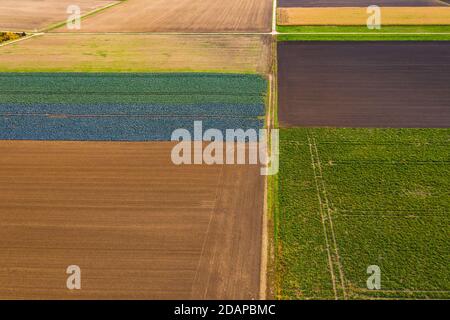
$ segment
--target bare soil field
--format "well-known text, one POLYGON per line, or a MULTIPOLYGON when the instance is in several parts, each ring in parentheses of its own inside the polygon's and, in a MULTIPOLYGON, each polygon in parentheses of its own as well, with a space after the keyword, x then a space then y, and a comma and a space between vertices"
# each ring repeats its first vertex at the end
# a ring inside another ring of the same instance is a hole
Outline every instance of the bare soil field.
MULTIPOLYGON (((279 8, 277 12, 277 21, 279 25, 303 25, 307 26, 322 25, 351 26, 366 25, 368 16, 366 7, 347 7, 343 8, 279 8)), ((450 6, 445 7, 381 7, 381 21, 382 25, 389 26, 394 25, 398 26, 405 25, 446 25, 450 24, 450 6)))
MULTIPOLYGON (((89 17, 82 21, 80 32, 174 32, 249 31, 270 31, 272 14, 272 0, 229 0, 225 1, 220 0, 129 0, 119 5, 89 17)), ((57 30, 62 32, 73 31, 63 27, 57 30)))
POLYGON ((417 7, 440 6, 444 6, 449 5, 445 1, 439 0, 278 0, 278 6, 281 7, 367 7, 371 5, 377 5, 381 7, 417 7))
POLYGON ((450 47, 449 42, 291 42, 280 42, 278 46, 279 92, 279 124, 284 127, 301 126, 364 127, 448 127, 450 122, 450 93, 446 85, 450 80, 450 47))
POLYGON ((71 15, 67 13, 68 6, 75 4, 80 7, 82 16, 92 11, 113 3, 117 3, 119 1, 107 0, 42 0, 38 1, 34 0, 0 0, 0 30, 17 31, 36 31, 65 20, 71 15))
POLYGON ((207 35, 203 36, 191 35, 123 35, 47 34, 0 48, 0 71, 7 72, 41 71, 56 72, 64 71, 71 72, 81 71, 104 72, 112 71, 121 72, 157 72, 174 71, 181 72, 196 71, 250 73, 267 73, 270 67, 271 55, 270 51, 271 45, 270 36, 258 35, 207 35))
POLYGON ((261 229, 263 198, 263 179, 259 174, 259 166, 205 166, 174 166, 169 159, 173 143, 124 143, 0 141, 0 176, 0 299, 184 299, 252 299, 258 297, 261 247, 261 229), (81 290, 67 290, 66 285, 66 267, 77 264, 81 269, 81 290))

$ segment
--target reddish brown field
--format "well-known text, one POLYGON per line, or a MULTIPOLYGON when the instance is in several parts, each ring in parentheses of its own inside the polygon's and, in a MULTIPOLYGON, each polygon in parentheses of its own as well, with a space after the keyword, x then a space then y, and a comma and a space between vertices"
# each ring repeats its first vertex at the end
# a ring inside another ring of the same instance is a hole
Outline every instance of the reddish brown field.
POLYGON ((34 0, 0 0, 0 30, 21 31, 33 31, 42 29, 56 23, 66 20, 69 16, 67 9, 69 5, 76 5, 80 7, 82 15, 94 10, 108 5, 108 4, 118 2, 113 0, 42 0, 38 1, 34 0))
MULTIPOLYGON (((272 0, 154 0, 129 0, 123 3, 102 12, 89 17, 82 21, 80 32, 191 32, 246 31, 270 31, 272 14, 272 0)), ((58 31, 63 32, 71 31, 62 26, 58 31)))
POLYGON ((282 42, 278 44, 279 96, 279 121, 281 126, 288 127, 296 126, 367 127, 448 127, 450 120, 450 92, 446 86, 450 81, 450 44, 446 42, 411 42, 282 42))
POLYGON ((174 166, 170 160, 171 142, 128 143, 78 142, 55 142, 1 141, 0 149, 0 299, 95 299, 201 299, 252 299, 258 297, 259 286, 263 193, 263 181, 257 166, 174 166), (80 266, 82 290, 69 291, 66 287, 66 267, 74 264, 80 266))

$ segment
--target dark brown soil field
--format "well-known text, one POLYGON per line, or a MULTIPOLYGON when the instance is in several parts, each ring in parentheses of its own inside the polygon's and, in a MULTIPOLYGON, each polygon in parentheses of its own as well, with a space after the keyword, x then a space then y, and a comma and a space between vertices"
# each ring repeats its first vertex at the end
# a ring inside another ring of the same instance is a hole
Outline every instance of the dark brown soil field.
POLYGON ((279 82, 279 122, 282 127, 303 126, 359 127, 450 127, 450 92, 447 87, 450 82, 450 43, 445 42, 291 42, 280 42, 278 46, 279 82))
POLYGON ((0 299, 191 299, 249 299, 258 298, 259 288, 263 194, 263 181, 257 166, 208 166, 204 165, 178 166, 172 165, 170 159, 171 142, 129 143, 0 141, 0 299), (81 290, 70 291, 66 287, 66 267, 77 264, 81 269, 81 290))
POLYGON ((377 5, 381 7, 417 7, 440 6, 446 6, 449 4, 444 1, 440 0, 278 0, 278 7, 367 7, 371 5, 377 5))

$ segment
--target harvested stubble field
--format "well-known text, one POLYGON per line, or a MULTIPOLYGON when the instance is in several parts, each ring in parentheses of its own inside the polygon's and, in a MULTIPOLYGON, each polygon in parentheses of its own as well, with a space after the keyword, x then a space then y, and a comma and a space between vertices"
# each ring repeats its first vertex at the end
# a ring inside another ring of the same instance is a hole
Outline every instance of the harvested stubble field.
POLYGON ((92 11, 106 6, 113 3, 117 3, 120 1, 106 0, 43 0, 39 1, 33 0, 0 0, 0 30, 21 31, 34 31, 43 29, 53 24, 66 20, 70 14, 66 12, 70 5, 75 5, 79 6, 81 10, 81 14, 86 14, 92 11))
POLYGON ((445 84, 450 82, 450 46, 448 42, 283 42, 278 44, 279 94, 279 121, 281 126, 289 127, 296 126, 370 127, 447 127, 450 122, 450 93, 445 84))
POLYGON ((422 298, 450 298, 450 272, 448 265, 450 246, 449 234, 450 204, 448 193, 450 186, 449 129, 292 129, 281 129, 280 139, 279 210, 276 293, 279 298, 290 299, 321 298, 333 299, 422 298), (378 265, 381 269, 381 290, 368 290, 366 284, 368 277, 366 270, 369 265, 378 265))
POLYGON ((177 166, 172 164, 170 155, 173 143, 167 142, 133 143, 103 142, 0 141, 0 176, 0 283, 0 299, 253 299, 258 297, 261 244, 261 228, 264 184, 258 166, 206 165, 177 166), (66 287, 66 268, 72 264, 80 265, 82 290, 69 291, 66 287))
MULTIPOLYGON (((82 20, 80 32, 231 32, 253 31, 257 32, 270 31, 272 14, 272 0, 229 0, 225 1, 220 0, 129 0, 116 6, 82 20)), ((64 26, 56 30, 60 32, 76 32, 76 30, 69 30, 64 26)))
POLYGON ((0 76, 0 138, 22 140, 109 140, 132 141, 170 140, 172 132, 179 128, 185 128, 193 132, 194 121, 203 121, 204 128, 215 128, 224 131, 229 128, 256 129, 262 128, 265 109, 267 82, 262 76, 253 75, 170 73, 160 74, 138 73, 5 73, 0 76))
POLYGON ((93 35, 67 34, 46 34, 0 48, 0 72, 7 72, 175 72, 268 73, 271 65, 271 40, 269 36, 257 35, 201 35, 122 35, 118 36, 113 34, 93 35))
MULTIPOLYGON (((363 7, 347 7, 343 8, 279 8, 277 12, 277 20, 278 24, 283 26, 298 25, 312 26, 317 25, 354 26, 366 26, 368 17, 367 8, 363 7)), ((418 25, 450 25, 450 6, 446 7, 385 7, 381 8, 381 23, 383 26, 418 25)))

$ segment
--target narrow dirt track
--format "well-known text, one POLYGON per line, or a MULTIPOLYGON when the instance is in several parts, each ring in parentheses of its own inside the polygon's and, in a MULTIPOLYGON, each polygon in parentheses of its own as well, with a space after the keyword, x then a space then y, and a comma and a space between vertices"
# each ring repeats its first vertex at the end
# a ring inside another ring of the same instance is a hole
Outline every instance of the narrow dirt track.
POLYGON ((450 123, 450 93, 447 85, 450 81, 450 46, 448 42, 310 42, 285 42, 278 44, 279 92, 279 117, 280 125, 285 127, 300 126, 362 127, 448 127, 450 123))
POLYGON ((169 161, 172 142, 129 143, 0 141, 0 299, 190 299, 251 299, 258 298, 263 198, 264 186, 257 166, 208 166, 204 165, 176 166, 169 161), (73 264, 79 265, 82 273, 82 290, 69 291, 66 287, 66 267, 73 264))

